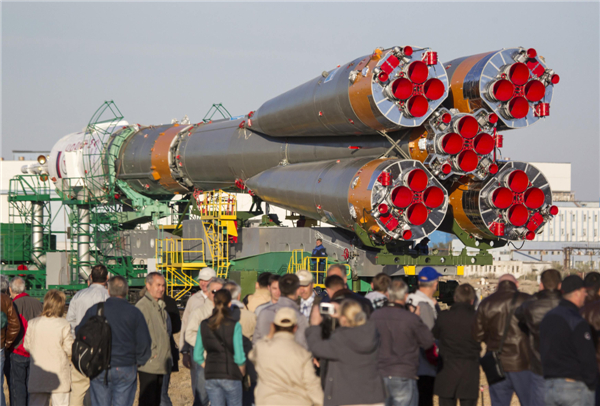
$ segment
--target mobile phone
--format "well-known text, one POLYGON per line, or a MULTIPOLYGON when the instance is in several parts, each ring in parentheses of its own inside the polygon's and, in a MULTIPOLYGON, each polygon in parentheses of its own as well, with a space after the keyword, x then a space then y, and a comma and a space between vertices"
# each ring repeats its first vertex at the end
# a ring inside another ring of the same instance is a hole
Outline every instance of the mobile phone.
POLYGON ((320 303, 319 306, 319 310, 321 315, 326 315, 333 316, 335 313, 335 308, 333 304, 329 303, 320 303))

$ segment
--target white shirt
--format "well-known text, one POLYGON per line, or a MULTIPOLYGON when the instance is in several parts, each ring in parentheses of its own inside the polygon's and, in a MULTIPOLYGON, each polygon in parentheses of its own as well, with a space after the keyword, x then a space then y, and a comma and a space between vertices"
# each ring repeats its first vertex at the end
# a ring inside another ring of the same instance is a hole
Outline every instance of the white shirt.
POLYGON ((70 301, 66 320, 70 323, 73 336, 75 336, 75 329, 80 323, 88 309, 97 303, 104 302, 110 297, 108 291, 102 284, 92 283, 89 287, 78 292, 70 301))
POLYGON ((202 290, 200 290, 190 297, 187 302, 182 319, 182 323, 179 344, 179 351, 182 352, 191 350, 186 342, 185 337, 185 333, 188 325, 188 321, 193 311, 197 309, 202 307, 207 300, 207 297, 202 290))
POLYGON ((307 299, 306 300, 301 298, 300 308, 300 312, 306 317, 310 317, 311 310, 315 299, 316 293, 313 291, 311 296, 307 299))

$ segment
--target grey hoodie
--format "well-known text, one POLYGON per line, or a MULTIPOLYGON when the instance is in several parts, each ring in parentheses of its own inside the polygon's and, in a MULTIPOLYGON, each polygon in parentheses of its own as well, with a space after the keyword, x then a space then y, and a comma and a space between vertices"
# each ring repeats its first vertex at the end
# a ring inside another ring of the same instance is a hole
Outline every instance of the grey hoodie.
POLYGON ((379 337, 374 323, 369 321, 364 325, 352 328, 341 327, 335 330, 330 339, 324 341, 321 337, 321 326, 311 326, 305 331, 309 348, 315 357, 328 360, 328 366, 324 391, 325 395, 324 406, 348 405, 382 403, 385 401, 385 388, 377 367, 378 357, 379 337))

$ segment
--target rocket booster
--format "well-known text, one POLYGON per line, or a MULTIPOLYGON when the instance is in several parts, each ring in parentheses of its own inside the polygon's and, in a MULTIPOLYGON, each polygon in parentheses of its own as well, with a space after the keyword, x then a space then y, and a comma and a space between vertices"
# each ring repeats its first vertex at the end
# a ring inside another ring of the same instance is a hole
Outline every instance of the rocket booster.
POLYGON ((508 240, 531 239, 556 212, 547 180, 536 168, 525 163, 498 160, 502 139, 496 130, 516 128, 532 124, 547 113, 558 78, 531 49, 513 48, 440 63, 434 50, 408 46, 375 50, 276 97, 245 117, 205 123, 143 126, 121 122, 97 143, 90 142, 85 132, 68 135, 55 144, 48 162, 49 177, 60 190, 64 181, 98 195, 111 177, 141 195, 163 199, 200 190, 250 190, 264 201, 344 229, 364 231, 375 244, 418 240, 434 232, 450 216, 461 228, 477 238, 508 240), (108 180, 85 186, 84 173, 108 180))

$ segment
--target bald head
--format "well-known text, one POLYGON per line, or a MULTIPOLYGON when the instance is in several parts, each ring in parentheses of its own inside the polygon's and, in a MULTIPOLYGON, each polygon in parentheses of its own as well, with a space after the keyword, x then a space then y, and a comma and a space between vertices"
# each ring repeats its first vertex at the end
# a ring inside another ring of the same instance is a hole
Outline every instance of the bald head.
POLYGON ((333 264, 328 268, 327 272, 327 276, 329 276, 336 275, 340 277, 344 280, 344 283, 347 283, 347 279, 346 270, 345 266, 337 264, 333 264))
POLYGON ((499 279, 499 283, 503 282, 504 281, 508 281, 512 282, 516 285, 518 286, 518 282, 514 275, 510 274, 503 274, 499 279))

